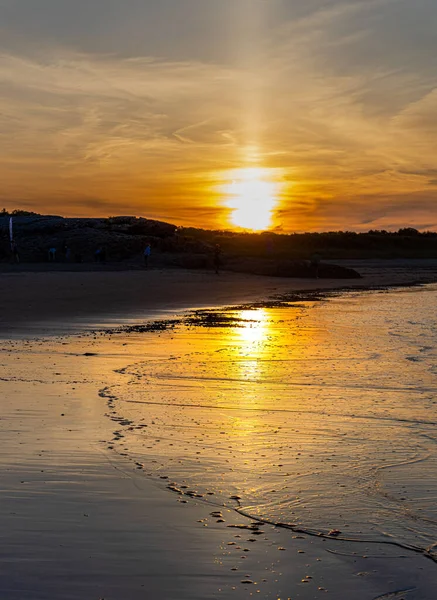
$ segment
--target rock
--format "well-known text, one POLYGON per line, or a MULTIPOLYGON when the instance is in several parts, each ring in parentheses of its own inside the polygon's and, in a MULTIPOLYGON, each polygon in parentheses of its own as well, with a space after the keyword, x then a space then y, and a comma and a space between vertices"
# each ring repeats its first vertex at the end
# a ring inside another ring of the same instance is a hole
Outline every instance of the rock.
MULTIPOLYGON (((247 258, 237 258, 231 259, 226 262, 226 270, 238 272, 244 272, 259 275, 278 277, 303 278, 315 278, 314 266, 312 267, 310 261, 300 260, 278 260, 251 257, 247 258)), ((333 279, 358 279, 362 277, 356 270, 329 263, 322 262, 319 266, 318 271, 318 277, 322 279, 330 278, 333 279)))
MULTIPOLYGON (((127 259, 136 255, 140 257, 146 243, 151 242, 154 249, 158 251, 166 238, 175 236, 176 226, 165 222, 135 217, 117 217, 108 219, 88 218, 66 218, 55 216, 14 216, 14 236, 17 243, 21 262, 48 262, 48 248, 56 247, 56 263, 67 262, 63 249, 67 246, 70 250, 69 263, 82 262, 94 262, 97 248, 104 248, 107 260, 116 261, 127 259)), ((8 234, 9 217, 0 217, 0 259, 10 260, 10 251, 8 234)))
POLYGON ((341 531, 337 529, 334 529, 330 531, 328 535, 332 537, 336 537, 340 535, 341 533, 341 531))

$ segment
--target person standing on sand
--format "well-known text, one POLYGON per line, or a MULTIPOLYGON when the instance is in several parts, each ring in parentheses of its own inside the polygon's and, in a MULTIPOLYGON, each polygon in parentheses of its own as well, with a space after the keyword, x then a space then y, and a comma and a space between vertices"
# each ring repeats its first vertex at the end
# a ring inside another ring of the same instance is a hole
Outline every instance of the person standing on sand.
POLYGON ((319 270, 321 259, 321 258, 320 254, 316 253, 312 256, 312 257, 310 262, 315 278, 319 279, 319 270))
POLYGON ((149 261, 151 254, 151 247, 150 243, 148 244, 147 244, 144 250, 143 257, 144 255, 144 265, 146 269, 149 267, 149 261))
POLYGON ((213 262, 216 274, 219 274, 219 271, 221 263, 221 248, 219 244, 216 244, 214 249, 214 253, 213 262))
POLYGON ((71 256, 71 251, 67 243, 66 244, 65 240, 62 246, 62 253, 64 262, 70 262, 71 256))
POLYGON ((16 263, 17 265, 20 261, 19 256, 18 247, 15 241, 12 240, 11 243, 11 248, 12 262, 16 263))

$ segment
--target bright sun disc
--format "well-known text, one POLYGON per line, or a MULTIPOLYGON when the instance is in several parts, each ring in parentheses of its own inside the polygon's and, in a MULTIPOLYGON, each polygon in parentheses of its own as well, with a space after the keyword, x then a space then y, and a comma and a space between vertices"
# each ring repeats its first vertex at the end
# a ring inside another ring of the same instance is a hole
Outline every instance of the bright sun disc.
POLYGON ((263 230, 268 229, 271 225, 274 210, 278 201, 279 184, 271 179, 269 170, 257 168, 247 168, 235 172, 232 183, 227 184, 222 188, 227 198, 226 204, 232 209, 232 214, 231 219, 234 226, 254 230, 263 230))

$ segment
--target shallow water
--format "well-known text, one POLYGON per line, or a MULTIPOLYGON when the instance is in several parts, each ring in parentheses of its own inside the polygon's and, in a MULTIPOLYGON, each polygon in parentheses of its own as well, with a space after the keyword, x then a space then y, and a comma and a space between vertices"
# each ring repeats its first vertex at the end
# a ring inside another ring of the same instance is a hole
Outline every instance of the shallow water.
POLYGON ((225 313, 237 320, 220 327, 181 325, 161 333, 134 334, 142 356, 132 357, 132 364, 118 372, 102 393, 109 403, 108 414, 115 420, 113 448, 138 463, 138 467, 185 492, 193 492, 215 502, 233 506, 261 519, 296 525, 317 532, 340 531, 339 537, 361 540, 387 540, 428 550, 437 542, 437 331, 435 320, 437 285, 380 292, 345 293, 322 301, 225 313))

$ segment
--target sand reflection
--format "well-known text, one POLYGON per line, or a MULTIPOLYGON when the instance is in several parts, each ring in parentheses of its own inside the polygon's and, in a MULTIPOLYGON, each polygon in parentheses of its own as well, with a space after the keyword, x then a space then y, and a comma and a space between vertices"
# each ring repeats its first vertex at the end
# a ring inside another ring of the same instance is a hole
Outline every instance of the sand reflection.
MULTIPOLYGON (((128 422, 131 429, 122 429, 121 448, 149 470, 205 495, 213 494, 219 502, 228 503, 234 493, 242 498, 241 503, 250 513, 280 521, 297 522, 322 531, 338 529, 357 536, 383 536, 383 532, 418 545, 434 541, 434 535, 421 527, 423 513, 432 518, 430 509, 417 499, 408 483, 413 468, 427 482, 433 462, 427 456, 437 456, 432 428, 437 418, 430 396, 437 388, 431 361, 435 341, 429 329, 423 339, 417 337, 417 308, 413 299, 393 294, 380 299, 372 294, 350 297, 349 305, 340 299, 324 304, 226 312, 217 326, 210 326, 211 319, 204 319, 207 325, 179 329, 155 339, 149 360, 132 364, 119 375, 119 387, 112 388, 113 406, 119 422, 128 422), (412 520, 400 519, 405 514, 405 497, 409 497, 412 520), (412 313, 409 328, 404 326, 405 313, 412 313), (402 496, 396 488, 401 471, 402 496)), ((435 318, 433 301, 424 297, 428 304, 422 305, 422 320, 435 318)))
POLYGON ((238 328, 237 332, 239 337, 243 343, 242 350, 253 350, 254 344, 259 344, 266 340, 268 334, 270 322, 266 309, 259 309, 255 311, 247 310, 243 310, 238 313, 238 318, 247 323, 242 327, 238 328))

